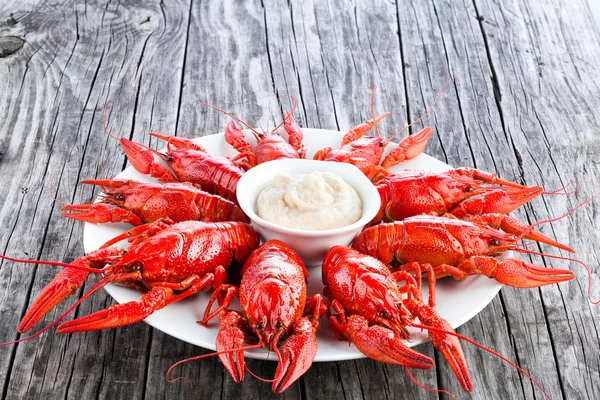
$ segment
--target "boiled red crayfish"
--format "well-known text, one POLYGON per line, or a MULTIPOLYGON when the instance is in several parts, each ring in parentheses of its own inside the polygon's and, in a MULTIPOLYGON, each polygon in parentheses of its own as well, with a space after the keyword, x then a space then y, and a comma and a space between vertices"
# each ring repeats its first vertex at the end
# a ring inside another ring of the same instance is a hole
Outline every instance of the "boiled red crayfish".
POLYGON ((303 136, 303 132, 292 116, 293 111, 296 107, 293 97, 294 105, 292 112, 284 112, 284 117, 283 122, 272 130, 266 129, 261 133, 239 118, 232 114, 206 103, 201 103, 207 106, 233 118, 233 119, 226 127, 224 137, 226 142, 240 153, 231 160, 240 166, 249 169, 259 164, 273 160, 289 158, 306 158, 306 147, 302 144, 303 136), (236 121, 249 128, 255 138, 257 143, 254 152, 246 137, 246 136, 236 121), (283 125, 284 129, 288 135, 288 142, 277 131, 283 125))
POLYGON ((244 378, 245 365, 244 360, 244 351, 253 348, 265 347, 275 352, 279 361, 272 387, 274 393, 281 393, 300 377, 311 366, 317 351, 316 331, 319 317, 324 314, 327 308, 320 295, 306 297, 306 280, 308 273, 299 257, 285 243, 275 240, 271 240, 263 244, 248 257, 241 271, 242 277, 239 287, 226 284, 214 291, 201 323, 205 324, 216 315, 220 315, 220 328, 216 341, 217 353, 235 382, 241 382, 244 378), (239 298, 242 312, 227 310, 233 298, 239 298), (210 308, 217 298, 221 305, 210 314, 210 308), (243 347, 245 342, 252 345, 243 347))
POLYGON ((366 229, 357 236, 353 242, 352 247, 387 264, 394 262, 401 265, 412 262, 431 264, 437 278, 448 276, 458 279, 464 279, 471 275, 481 274, 507 285, 523 288, 536 287, 575 279, 572 271, 540 267, 515 258, 495 259, 505 251, 512 250, 525 253, 529 252, 515 245, 520 236, 527 234, 535 239, 569 251, 573 250, 526 227, 502 214, 489 214, 477 217, 479 222, 500 223, 504 231, 514 229, 516 234, 506 233, 482 224, 444 217, 428 216, 417 216, 390 223, 383 223, 366 229))
POLYGON ((432 134, 432 130, 428 127, 413 135, 407 137, 400 141, 397 148, 393 150, 381 161, 384 150, 401 131, 384 140, 381 136, 363 136, 390 113, 384 113, 365 122, 351 129, 343 138, 340 148, 334 149, 327 147, 316 152, 313 158, 319 160, 350 163, 356 166, 370 179, 375 181, 387 173, 387 168, 418 156, 423 150, 432 134))
POLYGON ((527 187, 498 177, 488 172, 471 168, 459 168, 443 172, 404 171, 387 175, 377 183, 377 188, 381 198, 381 209, 372 222, 402 220, 409 217, 421 214, 438 215, 451 214, 459 218, 489 213, 500 213, 507 214, 541 194, 544 188, 538 186, 527 187), (486 186, 492 184, 498 184, 504 186, 486 186))
POLYGON ((249 169, 258 164, 278 159, 293 158, 306 158, 306 149, 302 144, 303 133, 300 128, 295 122, 291 114, 286 112, 283 125, 289 137, 289 141, 285 141, 277 131, 278 127, 271 131, 267 129, 264 133, 260 133, 250 128, 255 137, 257 144, 254 152, 246 139, 245 134, 234 120, 227 125, 225 132, 225 140, 239 152, 240 154, 233 159, 233 162, 240 158, 246 158, 242 165, 249 169))
POLYGON ((200 185, 203 190, 220 196, 235 202, 237 183, 244 171, 238 167, 230 160, 224 156, 212 155, 205 151, 206 150, 187 138, 171 137, 156 133, 150 133, 150 135, 167 141, 167 151, 163 153, 152 149, 124 138, 118 139, 128 159, 134 168, 138 171, 156 178, 161 181, 172 182, 188 182, 200 185), (170 170, 154 160, 154 155, 158 156, 169 166, 170 170))
POLYGON ((220 196, 207 193, 190 183, 185 182, 159 183, 147 183, 130 180, 118 179, 108 180, 84 180, 80 183, 102 186, 103 193, 98 197, 99 202, 91 204, 65 205, 61 210, 61 216, 93 223, 126 222, 137 226, 146 223, 153 222, 161 218, 168 218, 176 222, 195 220, 207 222, 235 221, 248 222, 248 218, 236 204, 220 196))
POLYGON ((444 332, 454 332, 450 325, 432 307, 421 300, 421 286, 410 274, 401 271, 392 273, 386 265, 374 258, 360 253, 353 249, 341 246, 334 246, 328 251, 323 262, 322 275, 325 296, 332 300, 331 306, 337 314, 328 317, 338 339, 352 341, 363 354, 377 361, 411 368, 428 369, 434 365, 432 359, 407 347, 400 339, 408 337, 406 327, 411 326, 415 317, 423 324, 437 329, 429 331, 429 336, 435 348, 442 353, 456 375, 465 391, 472 391, 473 387, 459 339, 444 332), (403 281, 407 284, 402 286, 398 284, 403 281))
POLYGON ((239 222, 208 223, 196 221, 181 222, 173 224, 169 221, 159 220, 153 223, 137 227, 109 241, 99 249, 79 258, 70 264, 52 263, 66 267, 45 287, 29 309, 18 327, 19 332, 27 331, 54 306, 81 287, 90 272, 102 273, 104 282, 116 282, 137 287, 144 292, 140 301, 113 305, 108 308, 74 320, 63 323, 56 329, 60 333, 67 333, 103 329, 131 324, 142 320, 160 308, 207 288, 211 285, 219 288, 226 278, 225 268, 235 261, 244 262, 252 250, 258 247, 259 242, 258 235, 250 225, 239 222), (108 246, 129 237, 131 243, 127 251, 108 246))
POLYGON ((386 147, 400 134, 416 123, 422 120, 430 113, 433 106, 450 83, 450 76, 448 72, 448 78, 444 86, 438 93, 423 115, 386 139, 382 138, 377 128, 377 136, 363 136, 374 127, 384 118, 391 113, 387 112, 376 117, 374 112, 373 105, 375 86, 373 86, 370 101, 372 118, 358 125, 347 132, 343 137, 340 148, 333 150, 330 146, 316 152, 313 158, 319 160, 342 162, 353 164, 375 183, 389 173, 387 169, 404 161, 412 159, 422 153, 432 135, 431 127, 426 127, 417 133, 404 138, 399 143, 386 157, 381 160, 386 147))

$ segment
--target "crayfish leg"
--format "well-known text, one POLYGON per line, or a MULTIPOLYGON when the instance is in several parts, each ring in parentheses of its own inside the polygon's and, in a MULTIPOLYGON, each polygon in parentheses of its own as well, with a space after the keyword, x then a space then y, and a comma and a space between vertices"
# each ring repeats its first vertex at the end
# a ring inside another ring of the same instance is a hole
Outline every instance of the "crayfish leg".
POLYGON ((57 333, 70 333, 104 329, 118 327, 132 324, 141 321, 150 315, 155 311, 165 306, 169 297, 174 293, 170 288, 156 287, 143 295, 140 302, 136 301, 120 304, 114 304, 107 309, 98 311, 86 316, 69 321, 62 324, 57 328, 57 333))

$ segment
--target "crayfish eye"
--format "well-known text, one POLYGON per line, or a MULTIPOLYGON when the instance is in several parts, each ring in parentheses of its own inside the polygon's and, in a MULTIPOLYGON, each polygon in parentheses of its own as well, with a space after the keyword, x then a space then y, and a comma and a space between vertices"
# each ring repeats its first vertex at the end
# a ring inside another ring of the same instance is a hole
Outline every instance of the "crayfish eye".
POLYGON ((262 330, 263 328, 263 324, 264 323, 260 322, 258 323, 257 323, 255 327, 256 327, 257 330, 262 330))
POLYGON ((500 244, 499 240, 495 239, 493 239, 492 241, 491 239, 490 245, 494 246, 498 246, 500 244))
POLYGON ((467 188, 466 186, 465 192, 469 193, 473 191, 473 187, 469 186, 467 188))
POLYGON ((386 318, 388 315, 386 311, 382 310, 381 310, 377 312, 377 316, 379 317, 386 318))
POLYGON ((275 325, 276 328, 279 329, 282 327, 283 327, 283 323, 281 321, 277 321, 275 325))

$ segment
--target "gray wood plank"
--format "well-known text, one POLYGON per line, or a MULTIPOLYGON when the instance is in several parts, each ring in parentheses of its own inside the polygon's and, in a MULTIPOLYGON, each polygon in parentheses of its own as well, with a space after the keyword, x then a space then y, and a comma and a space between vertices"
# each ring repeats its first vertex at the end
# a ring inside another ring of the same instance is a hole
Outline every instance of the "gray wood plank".
MULTIPOLYGON (((102 132, 104 106, 108 101, 116 112, 110 112, 109 129, 117 136, 145 135, 149 129, 163 130, 168 122, 174 130, 180 84, 178 76, 171 74, 172 68, 177 68, 177 61, 171 66, 153 62, 158 55, 182 62, 183 48, 181 22, 187 20, 187 5, 179 4, 167 9, 159 2, 142 7, 121 3, 66 5, 59 9, 34 7, 36 11, 29 14, 27 34, 32 46, 43 46, 37 54, 48 53, 45 58, 31 62, 31 66, 54 78, 48 81, 48 95, 37 94, 38 103, 33 101, 28 109, 33 111, 48 102, 49 115, 57 117, 56 126, 42 130, 57 135, 55 147, 46 156, 39 149, 35 156, 49 158, 43 165, 48 171, 47 176, 37 179, 37 209, 46 212, 53 210, 53 204, 48 195, 48 181, 56 174, 55 187, 59 198, 69 202, 86 202, 92 198, 92 189, 77 185, 79 178, 99 176, 98 155, 102 154, 106 174, 111 177, 123 168, 124 158, 117 144, 102 132), (76 9, 60 26, 55 23, 65 15, 65 9, 76 9), (55 40, 64 37, 66 43, 47 45, 46 39, 55 40), (144 111, 136 114, 139 105, 144 111)), ((5 384, 6 395, 16 398, 45 396, 81 398, 129 396, 140 399, 145 389, 145 378, 151 331, 147 325, 141 325, 117 330, 68 336, 61 336, 51 332, 43 339, 36 339, 8 350, 16 351, 10 382, 5 384)), ((31 224, 47 232, 49 246, 28 253, 50 259, 72 259, 82 254, 81 223, 73 224, 59 217, 54 209, 53 215, 31 224)), ((112 302, 102 291, 81 306, 77 313, 81 315, 106 307, 112 302)), ((47 267, 39 267, 31 293, 34 297, 56 271, 47 267)), ((22 296, 16 297, 21 309, 7 326, 12 336, 30 292, 24 291, 22 296)), ((23 95, 29 97, 27 89, 45 86, 25 81, 23 95)), ((44 320, 49 321, 67 308, 63 306, 44 320)), ((23 171, 35 162, 25 159, 23 171)), ((31 78, 43 79, 44 73, 39 72, 31 78)), ((12 138, 26 140, 22 133, 12 138)), ((24 229, 36 232, 25 223, 24 229)), ((29 269, 30 280, 34 269, 29 269)))
MULTIPOLYGON (((558 187, 575 180, 584 180, 583 189, 574 196, 564 197, 559 196, 547 197, 533 203, 530 215, 535 220, 561 215, 583 200, 596 193, 599 171, 595 155, 598 148, 598 121, 597 108, 600 101, 598 94, 598 35, 585 2, 566 5, 560 2, 543 2, 535 5, 524 2, 513 2, 502 7, 486 2, 476 2, 478 15, 483 16, 481 25, 487 39, 491 61, 495 68, 505 129, 521 161, 524 179, 528 182, 542 182, 547 188, 558 187)), ((577 282, 540 289, 545 321, 548 327, 562 393, 565 398, 596 398, 600 392, 597 379, 591 378, 599 375, 598 323, 599 309, 587 301, 587 277, 578 264, 547 260, 548 265, 560 267, 567 265, 577 274, 577 282)), ((595 227, 598 221, 598 205, 595 201, 567 219, 545 226, 541 229, 578 250, 576 257, 589 264, 594 271, 592 297, 598 300, 598 252, 594 245, 598 241, 599 231, 595 227)), ((529 335, 535 340, 534 326, 522 312, 508 315, 511 327, 522 337, 529 335)), ((515 344, 518 352, 529 358, 537 355, 538 347, 520 339, 515 344)), ((523 302, 507 296, 511 309, 521 309, 523 302)), ((545 360, 526 360, 534 367, 545 360)))
MULTIPOLYGON (((435 107, 434 114, 422 124, 433 124, 439 140, 428 147, 427 151, 438 157, 445 157, 449 165, 475 167, 496 173, 505 178, 520 181, 518 163, 502 128, 501 113, 495 101, 491 67, 487 59, 485 44, 472 2, 419 2, 398 8, 405 62, 409 64, 406 71, 409 99, 416 99, 416 105, 411 104, 411 119, 416 119, 423 111, 436 88, 434 83, 440 81, 440 68, 435 65, 447 65, 453 77, 453 83, 435 107)), ((551 368, 553 361, 552 347, 548 345, 550 341, 543 317, 542 304, 535 292, 505 288, 500 296, 471 322, 460 329, 460 333, 519 363, 523 353, 543 359, 548 367, 545 374, 537 376, 532 365, 521 365, 538 379, 552 398, 561 397, 556 368, 551 368), (532 304, 527 323, 539 324, 538 338, 532 339, 530 333, 509 324, 504 315, 518 312, 519 308, 505 307, 504 297, 508 291, 516 304, 532 304), (508 339, 513 335, 519 335, 515 339, 531 344, 519 354, 508 339)), ((517 372, 499 360, 470 345, 464 344, 465 355, 473 375, 474 395, 478 398, 515 398, 539 396, 540 392, 532 393, 531 385, 517 372), (499 372, 490 374, 477 374, 485 369, 499 372)), ((460 393, 460 385, 449 373, 443 373, 440 385, 452 393, 460 393)), ((515 214, 523 218, 523 212, 515 214)))

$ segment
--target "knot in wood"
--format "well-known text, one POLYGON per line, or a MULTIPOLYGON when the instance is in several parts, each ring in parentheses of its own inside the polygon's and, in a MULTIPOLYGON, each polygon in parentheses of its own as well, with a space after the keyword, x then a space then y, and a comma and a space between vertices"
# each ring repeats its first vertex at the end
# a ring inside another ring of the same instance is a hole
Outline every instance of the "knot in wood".
POLYGON ((4 37, 0 37, 0 58, 4 58, 9 56, 15 53, 20 50, 24 46, 25 40, 21 38, 13 36, 6 36, 4 37))

